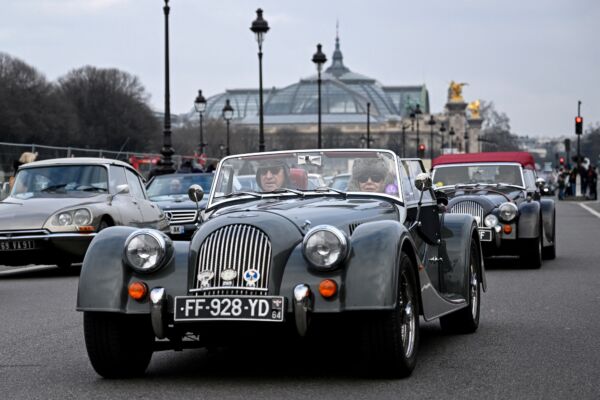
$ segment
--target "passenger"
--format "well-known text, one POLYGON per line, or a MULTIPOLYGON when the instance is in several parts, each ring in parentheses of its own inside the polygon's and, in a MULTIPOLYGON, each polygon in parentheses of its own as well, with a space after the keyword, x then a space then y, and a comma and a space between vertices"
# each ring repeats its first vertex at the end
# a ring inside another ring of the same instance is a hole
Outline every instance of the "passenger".
POLYGON ((269 160, 262 163, 258 168, 256 175, 256 180, 262 191, 269 192, 277 190, 283 187, 289 187, 289 167, 283 160, 269 160))
POLYGON ((177 178, 173 178, 170 182, 169 189, 169 194, 183 194, 181 181, 177 178))
POLYGON ((386 192, 386 187, 389 183, 390 175, 386 162, 380 158, 359 158, 354 161, 352 169, 352 174, 348 186, 349 191, 377 192, 382 193, 386 192))

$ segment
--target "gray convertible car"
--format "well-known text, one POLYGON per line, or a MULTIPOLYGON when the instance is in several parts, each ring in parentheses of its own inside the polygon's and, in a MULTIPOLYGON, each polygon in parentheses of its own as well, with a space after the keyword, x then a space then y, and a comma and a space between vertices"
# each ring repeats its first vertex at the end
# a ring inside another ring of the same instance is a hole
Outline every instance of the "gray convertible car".
MULTIPOLYGON (((428 321, 439 319, 445 332, 472 333, 479 327, 480 290, 485 288, 485 277, 476 220, 469 214, 445 214, 432 187, 431 180, 419 159, 399 159, 391 151, 342 149, 271 152, 231 156, 221 160, 201 223, 190 242, 173 241, 160 231, 117 226, 102 230, 92 242, 84 261, 79 282, 77 309, 84 313, 83 324, 88 357, 97 373, 107 378, 143 375, 154 351, 238 344, 272 347, 269 337, 322 338, 332 344, 341 342, 336 338, 348 338, 366 370, 386 376, 401 377, 409 375, 417 362, 420 317, 428 321), (332 175, 337 172, 350 174, 347 192, 326 186, 308 190, 308 174, 332 175), (239 189, 236 175, 254 173, 257 190, 239 189), (332 332, 345 323, 349 328, 336 335, 332 332)), ((204 195, 200 186, 190 187, 189 198, 200 202, 204 195)))
POLYGON ((10 195, 0 203, 0 263, 4 265, 53 264, 63 267, 82 261, 89 244, 99 231, 113 225, 127 225, 139 228, 153 228, 159 230, 168 230, 168 222, 160 209, 148 200, 140 175, 130 165, 116 160, 93 158, 65 158, 39 161, 22 165, 19 169, 10 195))

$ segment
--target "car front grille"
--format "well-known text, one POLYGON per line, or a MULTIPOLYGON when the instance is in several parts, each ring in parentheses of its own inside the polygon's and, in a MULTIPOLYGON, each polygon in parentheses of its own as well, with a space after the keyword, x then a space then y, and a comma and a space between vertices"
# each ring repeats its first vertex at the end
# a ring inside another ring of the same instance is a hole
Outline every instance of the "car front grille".
POLYGON ((197 214, 197 210, 166 210, 165 213, 170 222, 171 225, 176 224, 192 223, 196 221, 197 214))
POLYGON ((484 210, 482 206, 476 202, 469 200, 458 202, 453 205, 449 211, 451 213, 458 213, 469 214, 477 218, 476 219, 479 227, 484 227, 484 210))
POLYGON ((191 291, 201 295, 242 294, 253 295, 262 294, 266 295, 268 290, 268 281, 271 263, 271 243, 266 234, 253 226, 244 224, 235 224, 223 227, 215 231, 206 237, 200 248, 199 253, 195 286, 191 291), (229 281, 223 281, 221 274, 225 269, 235 271, 235 278, 229 281), (259 279, 251 284, 243 276, 248 271, 254 274, 258 272, 259 279), (198 277, 198 273, 212 274, 210 280, 204 282, 198 277))
POLYGON ((0 231, 0 240, 21 239, 25 238, 32 239, 48 237, 48 231, 44 230, 22 230, 20 231, 0 231))

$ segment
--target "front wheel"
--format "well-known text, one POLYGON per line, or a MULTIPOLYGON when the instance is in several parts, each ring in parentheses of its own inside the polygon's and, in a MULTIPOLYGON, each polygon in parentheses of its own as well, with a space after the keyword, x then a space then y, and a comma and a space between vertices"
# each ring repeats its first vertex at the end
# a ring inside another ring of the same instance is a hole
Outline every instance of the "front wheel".
POLYGON ((409 376, 412 372, 416 364, 419 340, 419 311, 418 290, 413 266, 409 257, 403 253, 400 262, 397 305, 393 311, 380 312, 369 315, 362 325, 361 336, 361 351, 369 371, 375 371, 379 375, 399 378, 409 376))
POLYGON ((478 328, 480 316, 480 307, 481 279, 479 275, 480 267, 480 257, 477 243, 472 239, 470 250, 469 275, 468 287, 469 291, 469 306, 447 315, 440 318, 440 325, 443 331, 450 333, 474 333, 478 328))
POLYGON ((520 248, 520 263, 522 267, 528 268, 537 269, 541 268, 542 264, 542 236, 541 231, 537 238, 533 239, 521 239, 519 244, 520 248))
POLYGON ((97 373, 105 378, 125 378, 143 375, 151 359, 153 351, 154 337, 149 317, 145 315, 129 315, 113 313, 89 312, 84 312, 84 332, 86 347, 91 364, 97 373))

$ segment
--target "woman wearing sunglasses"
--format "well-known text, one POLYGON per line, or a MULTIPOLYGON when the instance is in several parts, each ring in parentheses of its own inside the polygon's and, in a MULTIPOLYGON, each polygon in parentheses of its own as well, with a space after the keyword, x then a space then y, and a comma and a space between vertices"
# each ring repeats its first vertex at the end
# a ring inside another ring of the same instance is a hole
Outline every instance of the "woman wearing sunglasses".
POLYGON ((348 190, 351 191, 376 192, 384 193, 388 183, 389 175, 389 170, 385 161, 380 158, 359 158, 354 161, 352 169, 352 176, 349 183, 348 190))

